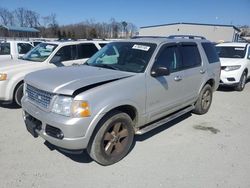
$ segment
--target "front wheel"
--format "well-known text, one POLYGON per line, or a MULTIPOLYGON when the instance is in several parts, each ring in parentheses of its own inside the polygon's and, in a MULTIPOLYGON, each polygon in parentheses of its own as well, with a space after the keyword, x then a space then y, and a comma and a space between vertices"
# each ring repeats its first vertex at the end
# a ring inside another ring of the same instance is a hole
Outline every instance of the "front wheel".
POLYGON ((196 100, 195 109, 194 107, 193 113, 199 114, 200 115, 207 113, 207 112, 209 109, 211 105, 212 101, 212 87, 208 84, 206 84, 201 91, 199 95, 199 97, 197 101, 196 100))
POLYGON ((243 91, 244 90, 247 79, 247 75, 246 72, 243 72, 242 77, 241 75, 240 81, 236 87, 235 88, 236 91, 243 91))
POLYGON ((99 130, 97 132, 88 150, 89 155, 98 163, 105 166, 113 164, 117 162, 127 155, 133 142, 134 134, 133 123, 129 115, 122 112, 116 111, 109 114, 101 121, 99 130))
POLYGON ((14 104, 18 106, 19 107, 21 107, 21 100, 23 96, 23 88, 24 84, 22 83, 20 84, 15 88, 13 100, 14 104))

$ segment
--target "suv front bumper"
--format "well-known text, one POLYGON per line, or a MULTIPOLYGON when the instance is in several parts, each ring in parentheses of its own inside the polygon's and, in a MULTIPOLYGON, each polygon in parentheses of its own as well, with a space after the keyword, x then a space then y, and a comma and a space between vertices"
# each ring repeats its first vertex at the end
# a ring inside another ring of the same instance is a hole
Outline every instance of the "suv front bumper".
POLYGON ((50 143, 61 148, 71 150, 78 150, 87 148, 90 139, 90 135, 92 135, 87 133, 92 132, 90 128, 94 122, 91 117, 85 118, 75 118, 62 116, 51 112, 47 112, 41 109, 30 102, 25 97, 22 99, 23 117, 24 121, 29 132, 31 132, 34 137, 40 136, 46 140, 50 143))
POLYGON ((227 71, 221 70, 220 83, 220 85, 226 85, 233 86, 237 85, 240 81, 241 75, 242 75, 242 71, 240 68, 239 70, 229 71, 227 71))

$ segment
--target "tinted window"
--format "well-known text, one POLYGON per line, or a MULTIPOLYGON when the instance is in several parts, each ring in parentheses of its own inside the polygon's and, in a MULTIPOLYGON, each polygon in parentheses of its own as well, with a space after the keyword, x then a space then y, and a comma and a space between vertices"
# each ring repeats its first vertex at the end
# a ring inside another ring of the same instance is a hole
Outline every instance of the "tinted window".
POLYGON ((250 59, 250 47, 248 47, 248 54, 247 58, 250 59))
POLYGON ((182 69, 197 67, 197 66, 201 65, 201 58, 199 52, 199 51, 196 44, 185 44, 181 46, 182 62, 182 69))
POLYGON ((218 52, 219 57, 224 58, 243 58, 245 57, 246 49, 245 47, 237 47, 221 46, 217 46, 216 48, 217 54, 218 52))
POLYGON ((93 44, 89 43, 90 44, 85 43, 87 44, 82 44, 78 45, 78 59, 89 58, 93 55, 98 51, 97 47, 93 44))
POLYGON ((159 53, 157 60, 154 66, 161 67, 166 67, 172 72, 176 71, 180 69, 180 61, 178 47, 176 46, 170 46, 166 47, 163 47, 163 48, 159 53))
POLYGON ((210 63, 214 63, 219 62, 219 59, 215 49, 214 45, 213 45, 210 43, 202 43, 202 46, 206 54, 207 58, 209 62, 210 63))
POLYGON ((33 46, 27 43, 19 43, 17 44, 18 48, 18 53, 21 54, 25 54, 30 51, 33 47, 33 46))
POLYGON ((3 42, 5 43, 0 43, 0 55, 9 55, 10 53, 10 43, 7 43, 3 42))
POLYGON ((98 44, 102 47, 101 48, 105 46, 107 43, 100 43, 98 44))
POLYGON ((68 45, 70 46, 65 46, 60 49, 56 54, 55 56, 59 56, 61 57, 61 61, 67 61, 76 59, 76 45, 68 45))

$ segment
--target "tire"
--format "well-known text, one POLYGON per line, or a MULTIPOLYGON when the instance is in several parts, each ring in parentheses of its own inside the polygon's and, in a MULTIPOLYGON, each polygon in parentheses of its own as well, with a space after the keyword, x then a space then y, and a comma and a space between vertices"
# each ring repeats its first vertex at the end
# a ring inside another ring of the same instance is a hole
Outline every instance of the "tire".
POLYGON ((95 136, 88 149, 88 152, 91 158, 100 164, 105 166, 114 164, 119 161, 126 156, 130 149, 133 142, 134 134, 133 123, 129 115, 125 113, 119 111, 115 111, 109 114, 101 121, 99 125, 100 127, 95 136))
POLYGON ((21 100, 23 96, 23 88, 24 84, 22 83, 20 84, 18 84, 14 91, 13 102, 16 106, 21 107, 21 100))
POLYGON ((236 87, 235 88, 236 91, 243 91, 244 90, 247 79, 247 74, 248 73, 244 72, 243 73, 241 76, 240 81, 236 87))
POLYGON ((206 84, 202 89, 199 95, 199 97, 197 101, 196 102, 195 107, 193 111, 193 113, 201 115, 207 113, 211 105, 212 101, 212 93, 213 95, 212 87, 208 84, 206 84))

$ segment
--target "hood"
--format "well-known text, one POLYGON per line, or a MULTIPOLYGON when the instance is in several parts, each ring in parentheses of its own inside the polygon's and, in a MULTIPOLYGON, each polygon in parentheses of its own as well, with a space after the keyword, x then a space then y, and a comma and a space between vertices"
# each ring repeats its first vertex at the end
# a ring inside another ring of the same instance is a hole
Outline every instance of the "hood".
MULTIPOLYGON (((22 68, 25 66, 29 66, 34 63, 34 62, 30 61, 23 60, 17 59, 19 60, 1 60, 0 63, 0 72, 4 71, 5 72, 9 70, 17 69, 22 68)), ((39 62, 35 62, 36 63, 41 63, 39 62)))
POLYGON ((30 84, 35 87, 49 92, 67 95, 71 95, 75 94, 75 91, 80 90, 83 92, 85 87, 89 89, 109 82, 128 77, 134 75, 135 73, 124 72, 120 71, 101 68, 84 65, 80 66, 62 67, 59 68, 43 70, 28 74, 24 79, 26 83, 30 84))
POLYGON ((243 59, 235 58, 220 58, 221 66, 227 66, 238 65, 242 65, 242 63, 246 60, 242 58, 243 59))

